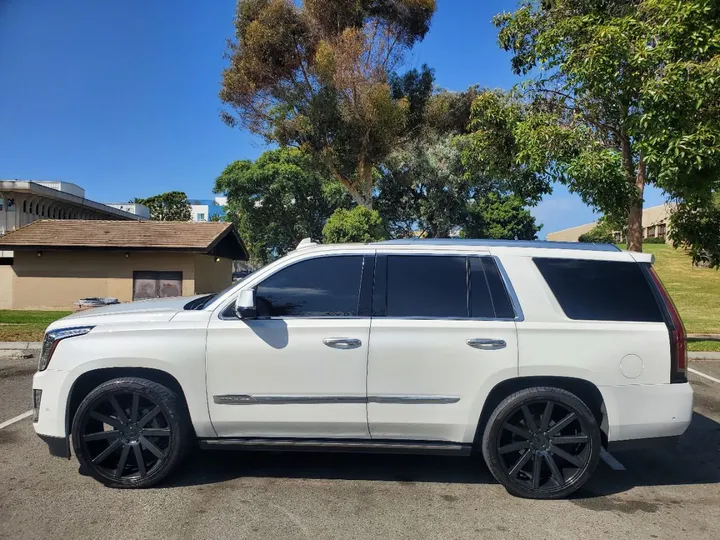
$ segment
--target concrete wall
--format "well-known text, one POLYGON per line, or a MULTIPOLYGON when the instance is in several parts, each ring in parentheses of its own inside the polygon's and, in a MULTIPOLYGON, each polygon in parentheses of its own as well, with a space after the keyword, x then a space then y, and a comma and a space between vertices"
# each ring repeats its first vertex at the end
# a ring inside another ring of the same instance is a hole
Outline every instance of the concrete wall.
POLYGON ((0 309, 12 309, 13 291, 13 280, 14 274, 12 266, 8 265, 0 265, 0 309))
POLYGON ((43 252, 39 258, 35 252, 16 251, 13 266, 13 309, 73 309, 77 300, 86 297, 114 297, 124 303, 133 300, 133 271, 181 271, 183 275, 182 294, 186 296, 195 294, 195 254, 130 252, 127 257, 123 252, 70 251, 64 252, 43 252))
POLYGON ((222 258, 216 262, 215 258, 207 255, 195 255, 195 293, 200 294, 216 292, 228 287, 232 281, 232 261, 228 259, 222 258))

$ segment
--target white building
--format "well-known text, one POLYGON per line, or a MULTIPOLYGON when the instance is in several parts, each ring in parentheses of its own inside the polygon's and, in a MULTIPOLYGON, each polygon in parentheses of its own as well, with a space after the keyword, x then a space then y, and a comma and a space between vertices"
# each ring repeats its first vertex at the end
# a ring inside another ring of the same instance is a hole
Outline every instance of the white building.
POLYGON ((224 215, 224 208, 227 204, 227 197, 216 197, 213 199, 190 199, 191 211, 191 220, 194 221, 200 222, 213 220, 216 216, 221 217, 224 215))

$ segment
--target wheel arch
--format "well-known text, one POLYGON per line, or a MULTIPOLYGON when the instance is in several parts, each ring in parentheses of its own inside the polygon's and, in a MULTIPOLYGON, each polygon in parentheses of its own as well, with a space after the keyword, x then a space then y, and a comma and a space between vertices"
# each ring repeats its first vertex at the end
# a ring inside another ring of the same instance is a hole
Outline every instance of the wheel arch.
POLYGON ((105 382, 122 377, 137 377, 144 378, 165 386, 177 394, 185 409, 185 413, 190 417, 186 395, 181 385, 173 375, 160 369, 143 367, 103 367, 84 372, 74 381, 68 395, 66 411, 65 425, 66 433, 70 434, 75 415, 83 399, 95 388, 105 382))
POLYGON ((593 383, 585 379, 571 377, 549 376, 530 376, 507 379, 496 384, 489 393, 483 404, 474 439, 474 446, 478 448, 488 421, 493 412, 504 399, 515 392, 528 388, 543 386, 557 387, 572 393, 582 400, 589 407, 601 429, 601 434, 604 447, 607 443, 607 421, 604 400, 598 387, 593 383))

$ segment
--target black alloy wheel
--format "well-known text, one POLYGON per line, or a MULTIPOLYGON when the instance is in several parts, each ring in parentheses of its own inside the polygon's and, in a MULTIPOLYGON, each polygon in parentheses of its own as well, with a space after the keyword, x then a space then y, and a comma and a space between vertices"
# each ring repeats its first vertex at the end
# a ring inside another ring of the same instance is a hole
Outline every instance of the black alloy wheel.
POLYGON ((186 445, 182 439, 188 439, 187 421, 181 415, 177 406, 177 396, 164 386, 140 378, 123 378, 105 383, 94 390, 86 397, 78 410, 73 427, 73 446, 82 466, 94 477, 104 483, 116 487, 147 487, 160 481, 181 460, 186 445))
POLYGON ((581 487, 593 472, 597 464, 601 443, 599 428, 593 415, 584 403, 571 393, 555 388, 531 388, 512 395, 500 404, 491 418, 483 442, 483 451, 488 465, 496 478, 514 495, 532 498, 558 498, 566 496, 581 487))

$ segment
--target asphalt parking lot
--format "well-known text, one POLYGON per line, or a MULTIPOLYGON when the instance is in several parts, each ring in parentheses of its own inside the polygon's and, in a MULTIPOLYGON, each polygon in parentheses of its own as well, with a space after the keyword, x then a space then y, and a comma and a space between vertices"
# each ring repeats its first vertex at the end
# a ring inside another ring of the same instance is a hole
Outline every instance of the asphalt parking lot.
MULTIPOLYGON (((275 453, 195 452, 168 485, 143 491, 109 489, 78 473, 77 461, 52 458, 34 432, 29 417, 0 429, 0 538, 17 539, 140 539, 145 538, 360 539, 364 538, 453 539, 476 538, 541 539, 630 538, 634 539, 720 538, 720 383, 690 374, 697 398, 693 423, 678 447, 672 450, 633 451, 614 454, 627 470, 614 470, 602 461, 594 478, 571 501, 531 501, 512 498, 493 479, 481 461, 467 458, 275 453)), ((37 360, 33 359, 0 359, 0 424, 29 410, 31 381, 37 360)), ((720 361, 691 362, 692 368, 720 380, 720 361)))

